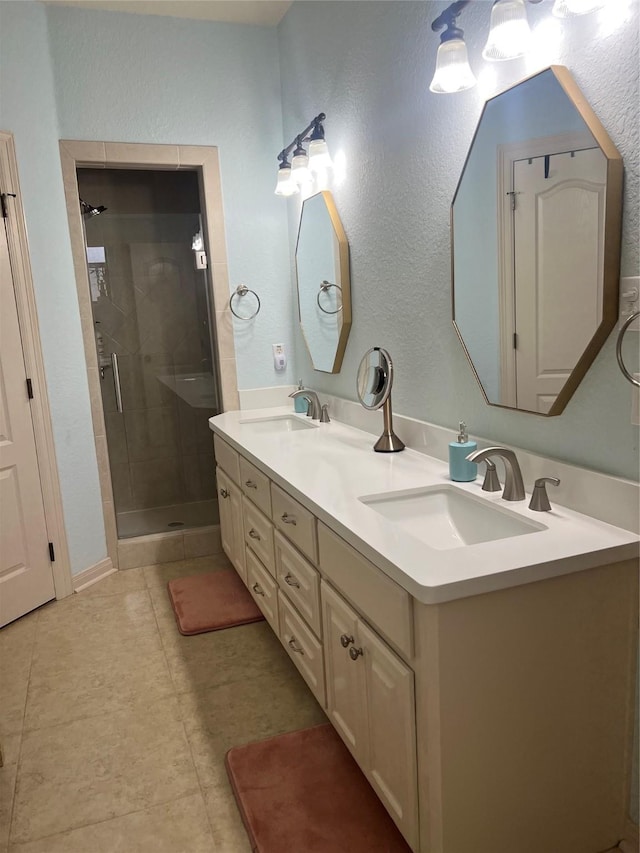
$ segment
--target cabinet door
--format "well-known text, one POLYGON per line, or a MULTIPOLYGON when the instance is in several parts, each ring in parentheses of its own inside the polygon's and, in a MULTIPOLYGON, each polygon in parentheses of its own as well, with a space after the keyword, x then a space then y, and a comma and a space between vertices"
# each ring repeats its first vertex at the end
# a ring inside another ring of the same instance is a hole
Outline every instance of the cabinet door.
POLYGON ((414 674, 388 646, 361 621, 357 627, 364 654, 360 659, 364 673, 365 689, 364 704, 367 717, 369 759, 367 766, 369 780, 410 845, 417 850, 418 838, 416 738, 414 674))
POLYGON ((233 564, 235 549, 233 522, 231 504, 231 486, 229 478, 218 465, 216 471, 220 520, 221 541, 222 547, 227 556, 233 564))
POLYGON ((327 710, 329 718, 360 765, 367 767, 367 736, 363 704, 364 686, 362 658, 351 659, 350 650, 359 647, 356 613, 322 580, 321 589, 323 616, 327 710))
POLYGON ((234 556, 231 559, 237 571, 246 584, 247 582, 247 574, 243 522, 242 497, 240 489, 231 482, 231 494, 230 503, 233 533, 233 552, 234 556))

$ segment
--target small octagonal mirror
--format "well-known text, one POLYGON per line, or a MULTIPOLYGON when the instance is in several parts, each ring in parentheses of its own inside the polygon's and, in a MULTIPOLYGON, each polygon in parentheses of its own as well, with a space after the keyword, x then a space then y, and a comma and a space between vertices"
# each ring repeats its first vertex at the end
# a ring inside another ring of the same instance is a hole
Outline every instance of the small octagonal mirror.
POLYGON ((296 251, 297 285, 300 327, 315 370, 330 373, 339 373, 341 366, 351 324, 351 305, 348 243, 330 191, 322 191, 308 198, 303 202, 296 251))
POLYGON ((483 109, 452 204, 453 322, 487 403, 545 415, 557 415, 562 411, 616 322, 622 194, 622 158, 566 69, 554 65, 487 101, 483 109))

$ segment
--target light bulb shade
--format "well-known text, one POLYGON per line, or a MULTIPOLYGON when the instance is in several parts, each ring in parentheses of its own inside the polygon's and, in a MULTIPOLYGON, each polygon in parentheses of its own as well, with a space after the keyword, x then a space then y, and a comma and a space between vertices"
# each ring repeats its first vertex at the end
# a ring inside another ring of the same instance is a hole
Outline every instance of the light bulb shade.
POLYGON ((292 180, 298 185, 302 185, 311 181, 312 177, 309 167, 309 157, 303 149, 299 155, 295 153, 292 160, 291 175, 292 180))
POLYGON ((491 11, 491 22, 489 36, 482 54, 483 58, 490 61, 500 61, 514 59, 524 55, 529 46, 531 39, 531 31, 528 23, 524 0, 496 0, 491 11))
POLYGON ((308 160, 309 169, 313 172, 319 172, 332 166, 332 162, 327 145, 324 139, 311 139, 309 146, 309 153, 308 160))
POLYGON ((288 164, 279 166, 275 195, 287 197, 299 192, 298 185, 292 180, 290 167, 288 164))
POLYGON ((462 91, 472 88, 477 82, 469 64, 466 46, 463 38, 454 38, 441 42, 438 48, 436 62, 436 68, 433 79, 429 88, 433 93, 453 93, 462 91))
POLYGON ((605 0, 555 0, 552 12, 554 16, 561 18, 573 17, 590 13, 599 10, 605 6, 605 0))

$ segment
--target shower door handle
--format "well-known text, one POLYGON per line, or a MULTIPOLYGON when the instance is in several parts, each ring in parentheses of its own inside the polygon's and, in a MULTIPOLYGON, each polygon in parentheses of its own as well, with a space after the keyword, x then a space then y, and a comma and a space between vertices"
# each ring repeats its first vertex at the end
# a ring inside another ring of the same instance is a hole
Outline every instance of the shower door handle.
POLYGON ((111 353, 111 357, 115 394, 117 410, 119 413, 123 413, 122 394, 121 389, 117 353, 111 353))

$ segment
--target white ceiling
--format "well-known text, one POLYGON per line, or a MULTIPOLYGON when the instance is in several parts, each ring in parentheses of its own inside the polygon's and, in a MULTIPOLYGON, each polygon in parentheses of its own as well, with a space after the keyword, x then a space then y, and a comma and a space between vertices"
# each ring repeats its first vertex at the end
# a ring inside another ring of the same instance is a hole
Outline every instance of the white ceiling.
POLYGON ((290 7, 292 0, 44 0, 45 3, 139 14, 158 15, 222 22, 266 26, 276 26, 290 7))

